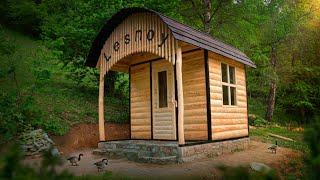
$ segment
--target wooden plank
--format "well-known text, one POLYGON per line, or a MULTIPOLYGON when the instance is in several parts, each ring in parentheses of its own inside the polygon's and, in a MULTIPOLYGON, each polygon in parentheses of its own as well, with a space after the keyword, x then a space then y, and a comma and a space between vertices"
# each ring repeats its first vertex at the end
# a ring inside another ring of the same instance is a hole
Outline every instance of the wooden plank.
POLYGON ((271 133, 268 133, 269 136, 278 138, 283 140, 290 141, 295 141, 293 139, 286 137, 271 133))
POLYGON ((182 52, 181 47, 177 47, 177 53, 176 51, 177 56, 176 63, 176 77, 177 82, 178 106, 178 138, 179 144, 181 145, 185 144, 184 131, 184 103, 183 92, 183 88, 182 69, 182 52))
POLYGON ((105 137, 104 114, 104 62, 106 61, 102 60, 100 66, 100 73, 99 90, 99 106, 98 110, 99 114, 99 140, 101 141, 105 141, 105 137))

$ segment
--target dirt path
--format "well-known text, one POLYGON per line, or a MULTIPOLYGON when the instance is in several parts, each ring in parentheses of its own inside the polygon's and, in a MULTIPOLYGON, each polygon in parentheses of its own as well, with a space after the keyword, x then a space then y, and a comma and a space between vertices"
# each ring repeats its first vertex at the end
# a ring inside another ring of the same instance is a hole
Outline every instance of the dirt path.
MULTIPOLYGON (((162 165, 139 163, 128 161, 125 159, 110 159, 106 171, 110 171, 114 174, 116 174, 133 177, 159 177, 157 178, 166 177, 176 177, 174 176, 185 177, 195 176, 200 177, 213 177, 217 166, 221 165, 230 166, 249 166, 251 162, 262 162, 274 168, 278 168, 278 164, 285 160, 289 155, 296 154, 298 152, 285 148, 279 148, 276 155, 267 150, 268 144, 256 141, 251 141, 250 148, 245 151, 237 152, 230 154, 224 154, 217 157, 204 159, 194 162, 179 164, 162 165)), ((92 164, 104 157, 100 156, 92 155, 92 149, 87 149, 85 150, 76 152, 72 154, 84 153, 83 159, 78 167, 72 167, 67 162, 61 167, 59 167, 60 170, 65 169, 76 175, 91 174, 98 174, 97 170, 92 164)), ((28 160, 28 163, 40 162, 36 159, 28 160)))

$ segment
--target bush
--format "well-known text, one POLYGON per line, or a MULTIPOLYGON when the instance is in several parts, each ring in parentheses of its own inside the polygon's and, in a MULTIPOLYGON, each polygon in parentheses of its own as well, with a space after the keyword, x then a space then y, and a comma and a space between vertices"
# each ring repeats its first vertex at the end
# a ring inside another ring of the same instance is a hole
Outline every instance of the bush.
POLYGON ((14 137, 18 135, 19 133, 24 132, 32 128, 32 122, 35 120, 40 120, 41 113, 34 105, 34 98, 25 91, 20 92, 16 92, 11 94, 5 93, 0 93, 0 143, 4 143, 10 140, 14 137))
POLYGON ((22 32, 35 36, 39 36, 40 32, 40 26, 42 22, 42 19, 45 13, 44 14, 43 8, 40 7, 40 4, 37 4, 36 1, 32 0, 3 0, 0 4, 0 20, 1 22, 10 26, 22 32))
POLYGON ((270 124, 270 123, 261 117, 257 115, 253 114, 249 114, 248 121, 249 119, 249 125, 259 127, 264 127, 270 124))
POLYGON ((46 120, 40 119, 36 120, 32 122, 32 125, 36 127, 40 127, 46 131, 47 132, 52 133, 56 135, 62 135, 66 134, 69 130, 69 125, 62 120, 54 117, 47 117, 47 119, 46 120))
POLYGON ((43 154, 43 159, 41 163, 39 168, 36 170, 22 163, 23 156, 21 152, 20 146, 16 145, 11 145, 7 151, 0 159, 0 179, 56 179, 69 179, 73 177, 71 174, 65 171, 61 172, 57 172, 55 167, 63 162, 59 157, 51 155, 51 149, 43 154))
POLYGON ((311 152, 309 157, 307 158, 306 162, 308 166, 308 173, 309 179, 315 179, 313 180, 320 179, 320 117, 315 115, 314 122, 311 127, 306 130, 305 133, 305 140, 308 144, 311 152))
POLYGON ((105 116, 107 121, 110 122, 123 123, 127 123, 129 120, 129 99, 119 98, 109 96, 105 98, 107 107, 105 109, 105 116))

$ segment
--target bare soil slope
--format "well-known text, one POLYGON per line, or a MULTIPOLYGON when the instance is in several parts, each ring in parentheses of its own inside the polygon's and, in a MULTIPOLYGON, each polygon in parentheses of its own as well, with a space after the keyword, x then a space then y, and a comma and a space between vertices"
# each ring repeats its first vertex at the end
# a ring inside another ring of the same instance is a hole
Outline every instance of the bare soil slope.
MULTIPOLYGON (((99 139, 98 124, 80 124, 73 126, 67 134, 63 136, 51 136, 57 147, 63 155, 64 154, 69 154, 73 152, 81 150, 81 149, 96 148, 99 141, 99 139)), ((110 123, 106 123, 105 126, 106 140, 128 139, 130 136, 129 124, 110 123)))

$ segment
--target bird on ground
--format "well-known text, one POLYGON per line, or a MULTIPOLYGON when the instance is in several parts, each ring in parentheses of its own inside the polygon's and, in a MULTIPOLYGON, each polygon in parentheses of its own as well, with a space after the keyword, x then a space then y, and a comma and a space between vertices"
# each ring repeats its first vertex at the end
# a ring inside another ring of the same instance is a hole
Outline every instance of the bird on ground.
POLYGON ((270 147, 267 148, 271 150, 271 152, 276 154, 277 149, 278 145, 277 144, 277 140, 274 145, 273 143, 270 147))
POLYGON ((81 158, 83 155, 82 153, 77 156, 74 156, 70 157, 67 159, 71 164, 71 166, 78 166, 79 165, 78 162, 80 162, 81 158))
POLYGON ((93 164, 97 167, 98 171, 98 172, 103 171, 103 170, 108 164, 108 159, 102 159, 102 160, 95 163, 93 164))

